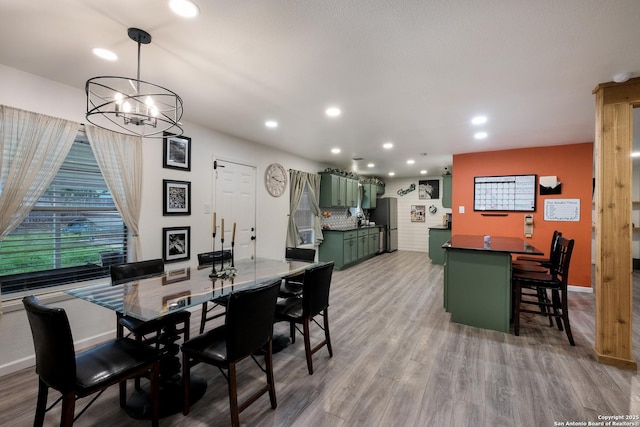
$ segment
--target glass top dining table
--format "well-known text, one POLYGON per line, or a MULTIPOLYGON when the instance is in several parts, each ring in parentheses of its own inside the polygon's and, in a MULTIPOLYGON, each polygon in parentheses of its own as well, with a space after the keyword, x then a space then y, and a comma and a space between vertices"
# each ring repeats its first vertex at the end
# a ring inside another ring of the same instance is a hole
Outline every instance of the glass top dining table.
POLYGON ((91 302, 122 314, 146 321, 161 317, 173 311, 182 310, 228 294, 232 292, 257 286, 279 278, 301 274, 308 268, 317 264, 312 262, 275 260, 262 258, 236 260, 232 269, 228 262, 222 273, 219 265, 216 266, 217 275, 213 277, 212 266, 203 268, 189 267, 172 270, 119 284, 114 284, 109 280, 101 283, 84 286, 67 290, 66 293, 83 300, 91 302))

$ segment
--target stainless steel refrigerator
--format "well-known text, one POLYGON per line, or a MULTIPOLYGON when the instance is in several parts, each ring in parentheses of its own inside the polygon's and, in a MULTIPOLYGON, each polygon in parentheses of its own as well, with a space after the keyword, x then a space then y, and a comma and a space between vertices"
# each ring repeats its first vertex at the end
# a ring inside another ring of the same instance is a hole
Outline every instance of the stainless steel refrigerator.
POLYGON ((385 239, 385 245, 384 245, 386 252, 392 252, 398 249, 397 208, 397 198, 386 197, 377 199, 376 208, 370 211, 370 220, 374 221, 377 225, 385 226, 385 231, 384 235, 385 239))

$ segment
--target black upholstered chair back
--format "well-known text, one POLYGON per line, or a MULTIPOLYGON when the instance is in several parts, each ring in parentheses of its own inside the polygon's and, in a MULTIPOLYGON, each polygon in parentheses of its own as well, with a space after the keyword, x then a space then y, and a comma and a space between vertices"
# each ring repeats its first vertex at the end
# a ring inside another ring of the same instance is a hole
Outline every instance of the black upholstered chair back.
POLYGON ((116 265, 111 265, 110 270, 112 283, 117 284, 128 280, 164 272, 164 263, 162 259, 153 259, 144 261, 128 263, 116 265))
POLYGON ((285 257, 287 260, 302 261, 306 261, 313 262, 315 259, 316 250, 308 248, 286 247, 285 257))
POLYGON ((31 329, 34 344, 36 361, 36 370, 42 381, 50 387, 65 393, 74 390, 76 382, 76 364, 74 344, 68 318, 64 309, 49 307, 41 304, 35 296, 28 296, 22 299, 31 329))
POLYGON ((280 282, 280 278, 257 288, 237 292, 230 294, 226 313, 227 361, 235 361, 247 356, 262 348, 271 339, 272 335, 276 303, 280 282))
POLYGON ((302 303, 303 311, 303 316, 308 317, 312 317, 318 314, 327 308, 329 304, 329 293, 333 269, 334 267, 334 262, 329 262, 318 266, 310 268, 305 271, 303 282, 303 299, 302 303))

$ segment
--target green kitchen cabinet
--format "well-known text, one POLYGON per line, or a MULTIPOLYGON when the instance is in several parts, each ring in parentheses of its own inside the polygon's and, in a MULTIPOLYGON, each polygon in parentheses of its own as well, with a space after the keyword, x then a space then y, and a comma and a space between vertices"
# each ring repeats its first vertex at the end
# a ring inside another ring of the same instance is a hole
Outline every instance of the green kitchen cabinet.
POLYGON ((429 230, 429 257, 433 265, 434 264, 443 265, 445 261, 445 249, 442 248, 442 245, 451 239, 451 230, 443 227, 430 227, 429 230))
POLYGON ((373 255, 377 253, 379 247, 380 241, 380 232, 378 227, 374 227, 370 229, 369 228, 368 240, 369 238, 368 255, 373 255))
POLYGON ((325 262, 330 261, 334 261, 334 269, 341 270, 373 256, 377 253, 377 249, 379 245, 379 227, 367 227, 359 229, 356 228, 343 231, 337 230, 323 230, 324 239, 322 243, 319 247, 319 261, 325 262))
POLYGON ((321 172, 320 199, 320 207, 324 208, 337 207, 353 207, 357 206, 357 187, 358 181, 353 179, 334 174, 321 172))
POLYGON ((442 189, 443 187, 442 198, 442 206, 445 208, 452 208, 452 175, 443 175, 443 182, 442 189))
POLYGON ((368 235, 369 231, 368 229, 362 229, 357 231, 357 241, 358 249, 357 253, 359 259, 369 255, 369 239, 368 235))
POLYGON ((363 190, 363 196, 361 206, 364 209, 371 209, 376 208, 377 203, 377 193, 378 185, 369 183, 362 184, 363 190))

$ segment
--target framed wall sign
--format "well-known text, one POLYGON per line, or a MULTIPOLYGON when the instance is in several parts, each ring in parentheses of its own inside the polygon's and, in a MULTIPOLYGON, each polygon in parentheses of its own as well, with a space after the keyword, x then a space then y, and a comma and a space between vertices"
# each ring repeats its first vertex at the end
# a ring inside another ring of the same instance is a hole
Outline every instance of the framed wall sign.
POLYGON ((163 180, 163 216, 178 215, 191 215, 191 183, 187 181, 163 180))
POLYGON ((411 205, 411 222, 425 222, 425 205, 411 205))
POLYGON ((190 226, 184 227, 175 227, 163 228, 163 259, 165 263, 182 261, 190 259, 190 226))
POLYGON ((184 136, 178 136, 165 132, 163 135, 163 167, 166 168, 177 169, 186 171, 190 171, 191 167, 191 138, 184 136))

